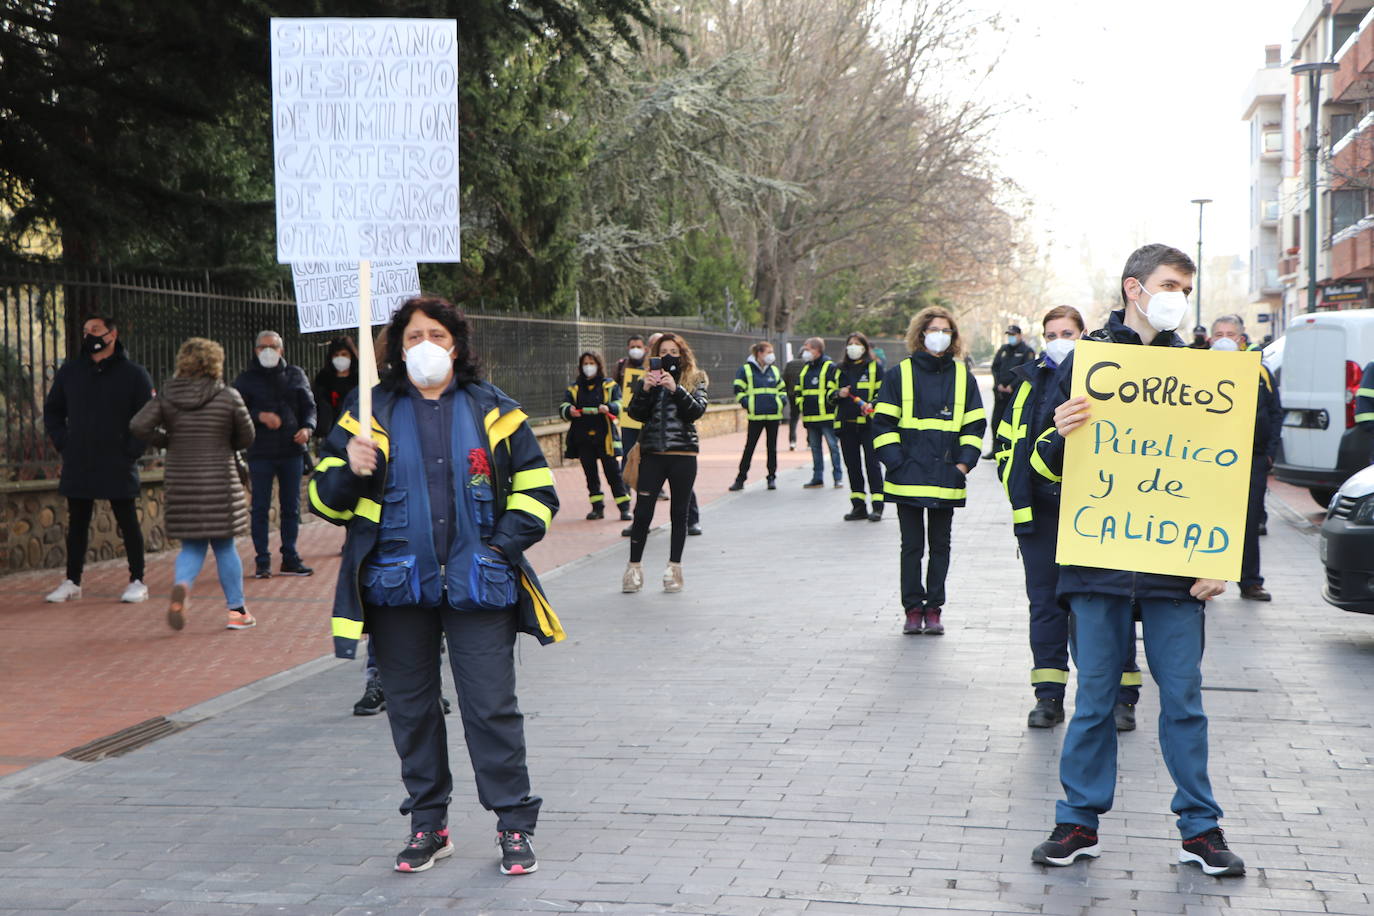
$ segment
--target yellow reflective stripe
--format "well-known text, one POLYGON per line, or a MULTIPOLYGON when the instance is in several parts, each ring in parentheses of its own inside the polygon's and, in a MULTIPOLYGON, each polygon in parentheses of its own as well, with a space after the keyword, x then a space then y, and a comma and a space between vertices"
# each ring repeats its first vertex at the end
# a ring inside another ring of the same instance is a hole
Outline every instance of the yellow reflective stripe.
POLYGON ((956 429, 960 428, 971 419, 965 416, 966 394, 968 370, 961 364, 956 364, 954 368, 955 374, 955 386, 953 412, 953 420, 956 425, 956 429))
POLYGON ((1039 683, 1050 683, 1067 684, 1069 672, 1066 670, 1054 669, 1033 669, 1031 673, 1031 682, 1033 685, 1039 683))
POLYGON ((551 470, 547 466, 533 468, 516 472, 512 478, 511 491, 519 491, 533 489, 546 486, 553 487, 555 483, 551 470))
POLYGON ((315 473, 321 473, 335 467, 341 467, 346 465, 345 459, 332 456, 326 456, 321 459, 315 468, 315 473))
POLYGON ((355 507, 355 512, 357 516, 371 521, 380 525, 381 515, 381 507, 380 503, 365 497, 361 497, 358 501, 355 507))
POLYGON ((877 503, 883 502, 884 500, 883 494, 880 492, 872 494, 871 498, 872 502, 877 503))
POLYGON ((1046 479, 1056 483, 1062 480, 1061 476, 1053 473, 1045 463, 1041 455, 1036 451, 1032 451, 1030 458, 1030 462, 1032 469, 1046 479))
POLYGON ((1356 397, 1365 397, 1374 398, 1374 389, 1368 388, 1359 388, 1356 392, 1356 397))
POLYGON ((531 515, 541 522, 547 528, 552 518, 552 511, 544 504, 538 500, 523 493, 512 493, 508 498, 506 504, 506 511, 519 510, 531 515))
POLYGON ((1011 423, 1006 420, 1002 420, 998 425, 996 432, 997 437, 1013 441, 1013 428, 1011 423))
POLYGON ((963 415, 963 421, 966 426, 969 423, 986 419, 986 412, 984 408, 980 407, 969 411, 963 415))
POLYGON ((489 445, 493 450, 501 442, 508 438, 528 419, 527 414, 517 408, 501 416, 487 426, 489 445))
POLYGON ((935 430, 951 432, 958 432, 962 426, 955 420, 947 420, 919 418, 908 415, 900 418, 898 422, 899 429, 935 430))
POLYGON ((1123 672, 1120 679, 1120 685, 1129 687, 1134 686, 1141 686, 1143 682, 1141 671, 1123 672))
POLYGON ((363 630, 363 621, 337 616, 331 619, 332 636, 355 640, 360 640, 363 630))
POLYGON ((1013 523, 1018 524, 1033 521, 1033 510, 1030 506, 1024 508, 1014 509, 1013 514, 1013 523))
POLYGON ((352 518, 354 513, 350 511, 338 511, 328 506, 319 495, 317 489, 317 483, 318 475, 332 468, 345 466, 346 462, 341 458, 330 456, 321 459, 315 469, 315 476, 312 476, 308 484, 308 497, 312 506, 324 516, 341 521, 346 521, 352 518))
POLYGON ((604 501, 604 495, 602 494, 589 495, 589 501, 594 504, 604 501))
POLYGON ((884 402, 879 402, 874 405, 875 413, 893 417, 900 418, 901 414, 901 410, 897 405, 884 402))
POLYGON ((924 497, 954 500, 962 500, 966 498, 966 488, 951 488, 923 485, 896 484, 890 481, 884 481, 884 492, 893 496, 924 497))
MULTIPOLYGON (((373 416, 372 423, 373 441, 389 460, 389 436, 373 416)), ((360 435, 361 424, 350 412, 346 411, 337 421, 339 425, 355 437, 360 435)))
POLYGON ((545 635, 551 637, 555 643, 567 637, 559 619, 543 594, 522 571, 521 576, 521 585, 530 596, 541 631, 545 635))
POLYGON ((1374 421, 1374 412, 1368 413, 1361 413, 1353 415, 1353 422, 1358 423, 1374 421))
POLYGON ((873 446, 875 449, 894 444, 899 444, 900 440, 900 435, 896 432, 888 432, 877 436, 873 439, 873 446))
POLYGON ((976 448, 981 448, 984 439, 980 436, 974 435, 962 435, 959 440, 959 444, 963 446, 970 446, 976 448))

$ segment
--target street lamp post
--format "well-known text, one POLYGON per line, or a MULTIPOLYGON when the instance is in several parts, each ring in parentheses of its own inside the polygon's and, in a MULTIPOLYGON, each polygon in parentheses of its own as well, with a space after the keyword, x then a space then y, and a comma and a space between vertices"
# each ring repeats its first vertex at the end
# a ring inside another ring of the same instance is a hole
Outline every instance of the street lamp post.
POLYGON ((1306 74, 1309 100, 1309 141, 1307 146, 1309 182, 1309 208, 1307 242, 1308 280, 1307 313, 1315 312, 1317 308, 1317 236, 1318 192, 1317 163, 1320 146, 1320 86, 1323 73, 1339 71, 1339 65, 1332 62, 1313 62, 1295 65, 1291 71, 1294 75, 1306 74))
POLYGON ((1196 317, 1195 326, 1202 326, 1202 279, 1203 269, 1202 258, 1203 236, 1203 208, 1208 203, 1212 203, 1211 199, 1197 198, 1189 202, 1198 205, 1199 214, 1197 267, 1196 284, 1194 289, 1196 317))

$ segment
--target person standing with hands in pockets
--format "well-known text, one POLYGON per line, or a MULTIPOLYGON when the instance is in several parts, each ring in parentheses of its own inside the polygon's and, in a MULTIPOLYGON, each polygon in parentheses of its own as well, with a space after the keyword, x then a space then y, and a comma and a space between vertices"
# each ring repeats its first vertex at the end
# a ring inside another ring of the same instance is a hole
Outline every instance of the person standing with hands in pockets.
MULTIPOLYGON (((1113 715, 1123 661, 1134 638, 1133 605, 1139 607, 1146 656, 1160 696, 1159 741, 1176 789, 1172 803, 1182 840, 1179 862, 1198 864, 1206 874, 1217 876, 1244 875, 1245 863, 1228 846, 1218 822, 1223 813, 1214 798, 1208 772, 1208 725, 1202 702, 1201 662, 1204 644, 1205 602, 1224 592, 1225 582, 1154 573, 1063 565, 1060 570, 1057 595, 1071 613, 1071 650, 1078 676, 1075 711, 1067 729, 1060 759, 1060 779, 1066 796, 1056 804, 1055 829, 1032 853, 1033 862, 1066 867, 1081 857, 1099 857, 1098 819, 1112 807, 1116 779, 1117 733, 1113 715)), ((1137 248, 1126 262, 1121 281, 1122 310, 1111 313, 1107 327, 1090 337, 1119 344, 1153 347, 1186 347, 1175 332, 1186 315, 1196 269, 1188 254, 1160 243, 1137 248)), ((1036 453, 1052 474, 1063 476, 1064 438, 1078 434, 1092 418, 1087 396, 1070 397, 1073 353, 1065 357, 1050 404, 1053 424, 1036 437, 1036 453)))

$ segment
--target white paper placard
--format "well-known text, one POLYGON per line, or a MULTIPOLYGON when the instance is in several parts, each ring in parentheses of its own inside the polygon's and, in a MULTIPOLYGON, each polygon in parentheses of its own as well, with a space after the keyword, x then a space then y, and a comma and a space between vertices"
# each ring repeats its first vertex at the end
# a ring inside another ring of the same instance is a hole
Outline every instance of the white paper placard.
POLYGON ((271 64, 278 261, 397 260, 416 262, 455 262, 459 260, 459 187, 457 89, 457 28, 454 19, 276 19, 271 20, 271 64))
MULTIPOLYGON (((298 311, 299 327, 302 333, 359 328, 359 263, 353 262, 296 262, 291 265, 298 311)), ((376 261, 371 266, 371 325, 385 324, 406 300, 421 295, 417 267, 414 262, 376 261)))

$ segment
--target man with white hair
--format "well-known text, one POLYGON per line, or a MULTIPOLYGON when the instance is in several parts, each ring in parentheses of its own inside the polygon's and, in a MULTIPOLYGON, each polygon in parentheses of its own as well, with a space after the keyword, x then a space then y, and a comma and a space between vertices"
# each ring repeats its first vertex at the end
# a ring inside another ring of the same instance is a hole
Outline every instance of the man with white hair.
POLYGON ((254 362, 232 383, 242 396, 255 425, 256 436, 247 453, 251 481, 252 499, 251 533, 256 555, 255 578, 272 577, 269 538, 271 500, 274 479, 280 489, 281 575, 309 576, 314 571, 303 564, 296 548, 300 517, 300 490, 307 444, 317 423, 315 401, 304 369, 285 362, 282 336, 273 330, 263 330, 256 336, 254 362))

